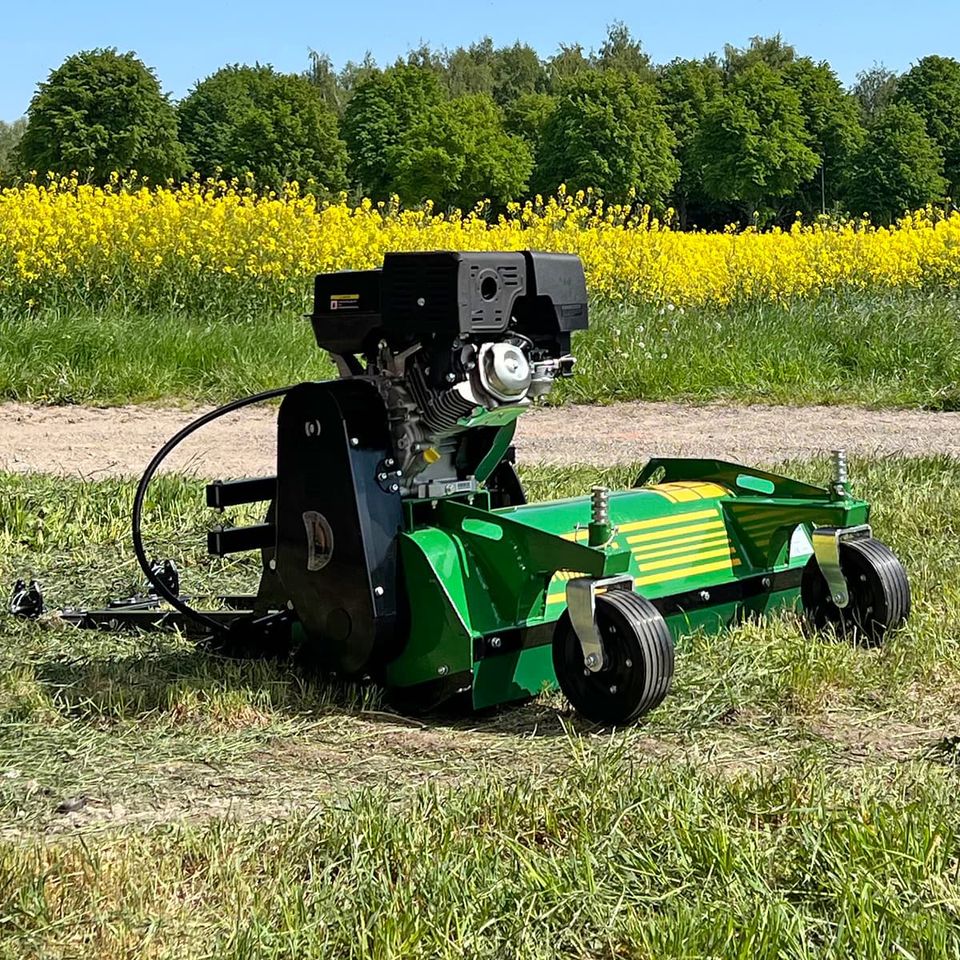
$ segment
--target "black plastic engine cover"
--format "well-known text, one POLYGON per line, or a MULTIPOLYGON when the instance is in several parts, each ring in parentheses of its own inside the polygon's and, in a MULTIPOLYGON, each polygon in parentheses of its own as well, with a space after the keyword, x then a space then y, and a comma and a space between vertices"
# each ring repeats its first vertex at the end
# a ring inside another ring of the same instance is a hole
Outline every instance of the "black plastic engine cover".
POLYGON ((516 300, 527 292, 526 264, 522 253, 506 252, 502 253, 435 251, 385 254, 381 283, 381 315, 388 340, 400 337, 417 337, 433 333, 445 335, 468 334, 499 334, 507 330, 516 300))
POLYGON ((344 676, 377 675, 387 658, 395 653, 398 598, 397 537, 402 521, 401 498, 388 481, 377 481, 391 450, 384 403, 371 382, 353 379, 302 384, 292 389, 282 402, 278 419, 277 525, 277 574, 304 629, 307 658, 344 676))

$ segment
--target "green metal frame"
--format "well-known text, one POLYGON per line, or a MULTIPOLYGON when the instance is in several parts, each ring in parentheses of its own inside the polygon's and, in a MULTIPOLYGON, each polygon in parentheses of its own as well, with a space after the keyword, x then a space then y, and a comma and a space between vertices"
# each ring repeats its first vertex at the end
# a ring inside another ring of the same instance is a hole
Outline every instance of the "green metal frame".
MULTIPOLYGON (((409 603, 409 634, 403 652, 387 666, 387 684, 414 692, 444 683, 472 691, 473 706, 481 707, 525 697, 556 685, 550 647, 554 625, 565 609, 565 582, 573 575, 599 577, 630 573, 637 591, 659 604, 676 638, 699 628, 717 630, 745 616, 767 613, 797 603, 800 572, 812 553, 808 534, 817 526, 845 527, 868 522, 869 504, 843 493, 720 460, 656 459, 643 469, 633 489, 608 494, 613 537, 605 545, 589 546, 590 497, 488 510, 485 496, 408 504, 406 529, 400 536, 401 567, 409 603)), ((514 429, 504 424, 504 447, 509 444, 514 429)))

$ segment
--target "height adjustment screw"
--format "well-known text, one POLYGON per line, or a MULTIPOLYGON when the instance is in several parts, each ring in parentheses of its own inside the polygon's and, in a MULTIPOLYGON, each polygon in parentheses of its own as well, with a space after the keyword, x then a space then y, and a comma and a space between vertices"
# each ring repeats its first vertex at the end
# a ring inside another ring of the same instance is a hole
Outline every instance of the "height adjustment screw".
POLYGON ((847 458, 845 449, 837 449, 832 451, 832 455, 834 475, 833 480, 834 489, 838 496, 843 497, 847 495, 848 477, 848 469, 847 458))
POLYGON ((603 486, 594 486, 591 493, 592 513, 592 522, 600 524, 609 524, 609 489, 603 486))

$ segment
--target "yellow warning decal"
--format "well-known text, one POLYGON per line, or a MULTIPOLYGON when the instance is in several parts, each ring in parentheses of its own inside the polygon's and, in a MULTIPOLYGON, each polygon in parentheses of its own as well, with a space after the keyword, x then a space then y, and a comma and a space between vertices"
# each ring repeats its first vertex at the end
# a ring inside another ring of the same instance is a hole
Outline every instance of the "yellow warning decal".
POLYGON ((355 310, 359 308, 359 294, 353 293, 346 293, 342 294, 331 294, 329 300, 329 307, 331 311, 340 310, 355 310))

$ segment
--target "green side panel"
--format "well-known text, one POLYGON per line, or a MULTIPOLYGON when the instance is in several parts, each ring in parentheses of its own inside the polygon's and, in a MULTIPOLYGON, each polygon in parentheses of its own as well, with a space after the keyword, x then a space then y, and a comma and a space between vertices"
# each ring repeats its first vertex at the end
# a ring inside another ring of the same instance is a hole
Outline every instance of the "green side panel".
MULTIPOLYGON (((534 525, 518 522, 515 514, 483 510, 458 501, 448 500, 438 503, 437 521, 462 544, 468 560, 465 578, 484 592, 496 613, 493 622, 470 611, 470 621, 482 632, 527 623, 544 618, 547 586, 558 570, 576 568, 596 577, 625 572, 630 564, 627 550, 614 548, 598 549, 534 525)), ((488 609, 482 605, 481 612, 485 615, 488 609)))
POLYGON ((469 670, 472 662, 472 634, 463 614, 467 608, 464 568, 458 543, 444 531, 434 528, 417 531, 416 538, 405 534, 400 535, 400 554, 404 580, 407 589, 410 614, 410 629, 402 654, 387 665, 386 680, 391 686, 406 686, 469 670))
POLYGON ((546 644, 478 661, 474 664, 473 706, 477 709, 535 696, 546 689, 555 689, 557 685, 552 660, 552 648, 550 644, 546 644))
POLYGON ((728 627, 754 617, 773 615, 781 611, 799 609, 799 587, 771 593, 740 601, 713 605, 701 608, 691 613, 677 613, 667 616, 666 620, 676 642, 699 630, 709 633, 716 633, 728 627))

